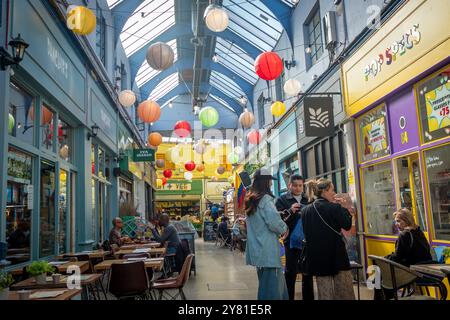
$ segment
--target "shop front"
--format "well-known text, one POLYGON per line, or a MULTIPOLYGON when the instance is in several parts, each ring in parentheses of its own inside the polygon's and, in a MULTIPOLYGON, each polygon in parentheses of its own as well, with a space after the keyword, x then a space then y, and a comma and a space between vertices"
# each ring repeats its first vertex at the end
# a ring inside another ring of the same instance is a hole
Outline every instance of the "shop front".
POLYGON ((450 3, 442 3, 437 6, 434 1, 408 1, 376 32, 344 62, 342 69, 346 114, 354 120, 346 125, 345 131, 353 133, 346 142, 357 146, 357 150, 349 158, 354 159, 351 172, 355 174, 351 187, 356 188, 360 215, 363 223, 366 264, 368 254, 384 256, 393 252, 398 233, 392 214, 400 208, 407 208, 411 210, 419 227, 424 231, 432 246, 450 246, 450 115, 449 111, 450 95, 450 42, 448 28, 448 21, 450 17, 450 3), (406 30, 397 25, 410 26, 406 30))

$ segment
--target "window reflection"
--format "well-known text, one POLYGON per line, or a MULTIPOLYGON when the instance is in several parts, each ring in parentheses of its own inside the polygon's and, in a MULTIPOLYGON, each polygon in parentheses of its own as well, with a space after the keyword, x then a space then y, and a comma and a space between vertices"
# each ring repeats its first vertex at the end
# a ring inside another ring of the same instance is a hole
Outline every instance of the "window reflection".
POLYGON ((34 102, 33 97, 11 82, 10 89, 10 101, 9 114, 8 131, 9 135, 17 138, 20 140, 29 144, 33 144, 34 132, 33 119, 34 121, 34 102))
POLYGON ((45 161, 41 161, 40 184, 40 244, 39 257, 45 257, 55 253, 55 226, 56 222, 55 211, 55 165, 45 161))

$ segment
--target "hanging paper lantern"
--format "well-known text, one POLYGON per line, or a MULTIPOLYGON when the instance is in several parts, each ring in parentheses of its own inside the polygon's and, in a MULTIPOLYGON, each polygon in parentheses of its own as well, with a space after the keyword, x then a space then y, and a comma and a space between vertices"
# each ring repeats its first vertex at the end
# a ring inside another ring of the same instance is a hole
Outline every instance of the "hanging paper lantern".
POLYGON ((224 174, 226 170, 223 166, 219 166, 217 169, 217 173, 220 175, 224 174))
POLYGON ((197 167, 197 171, 199 172, 203 172, 205 170, 205 166, 203 164, 199 164, 197 167))
POLYGON ((243 154, 243 149, 241 147, 237 146, 236 146, 233 151, 233 153, 237 154, 238 156, 243 154))
POLYGON ((248 142, 251 144, 259 144, 259 143, 261 139, 261 135, 258 130, 251 130, 247 135, 248 142))
POLYGON ((234 184, 235 180, 233 175, 232 174, 229 178, 228 176, 228 181, 230 184, 234 184))
POLYGON ((214 126, 218 123, 219 119, 219 114, 215 108, 211 107, 206 107, 201 110, 199 114, 199 118, 202 123, 205 127, 210 127, 214 126))
POLYGON ((185 172, 184 174, 184 178, 187 180, 192 180, 193 176, 194 175, 190 172, 185 172))
POLYGON ((138 110, 137 110, 139 118, 144 122, 147 123, 151 123, 155 122, 159 119, 161 115, 161 111, 160 107, 156 102, 149 100, 143 102, 138 106, 138 110))
POLYGON ((206 24, 209 29, 214 32, 222 32, 228 27, 229 23, 229 19, 227 11, 221 6, 215 4, 211 4, 205 9, 204 18, 206 24))
POLYGON ((162 42, 158 42, 153 44, 148 48, 146 58, 149 65, 154 69, 160 71, 164 70, 172 66, 174 62, 174 52, 171 46, 162 42))
POLYGON ((8 131, 9 135, 12 135, 13 133, 13 132, 15 125, 15 119, 13 115, 11 114, 9 114, 8 131))
POLYGON ((195 162, 191 161, 189 161, 185 163, 185 169, 188 171, 192 171, 194 170, 196 166, 195 162))
MULTIPOLYGON (((53 118, 53 114, 49 109, 44 106, 42 106, 41 119, 41 125, 45 125, 50 124, 53 118)), ((29 111, 28 115, 32 122, 33 120, 34 122, 34 106, 32 106, 29 110, 29 111)))
POLYGON ((133 91, 129 90, 124 90, 120 92, 119 97, 119 101, 121 104, 123 106, 128 108, 134 105, 136 101, 136 96, 133 91))
POLYGON ((162 179, 157 179, 156 182, 157 188, 161 188, 163 186, 163 182, 162 179))
POLYGON ((279 117, 283 115, 286 111, 286 107, 284 103, 279 101, 274 102, 271 107, 271 112, 275 117, 279 117))
POLYGON ((60 154, 61 158, 66 159, 69 157, 69 147, 66 145, 64 145, 60 150, 60 154))
POLYGON ((204 154, 206 152, 207 146, 205 143, 201 142, 200 142, 196 144, 194 148, 197 153, 200 154, 204 154))
POLYGON ((212 176, 211 179, 212 182, 217 182, 218 180, 219 179, 215 176, 212 176))
POLYGON ((232 164, 236 164, 239 160, 239 155, 233 152, 229 154, 228 158, 228 162, 232 164))
POLYGON ((94 161, 91 165, 91 170, 92 174, 95 174, 95 165, 94 161))
POLYGON ((171 173, 173 172, 169 169, 163 171, 163 176, 167 178, 167 179, 171 178, 173 173, 171 173))
POLYGON ((92 10, 86 7, 82 6, 73 6, 69 8, 66 21, 67 27, 75 33, 81 35, 87 35, 91 33, 95 30, 96 26, 96 17, 92 10))
POLYGON ((181 138, 184 138, 190 135, 191 133, 191 127, 188 121, 178 121, 175 125, 174 130, 175 134, 181 138))
POLYGON ((164 177, 160 180, 162 180, 162 185, 164 186, 168 183, 168 179, 164 177))
POLYGON ((159 168, 164 168, 165 164, 165 163, 164 159, 158 159, 156 162, 156 166, 159 168))
POLYGON ((255 118, 252 112, 248 111, 244 111, 240 116, 239 119, 240 124, 245 128, 250 128, 255 122, 255 118))
POLYGON ((159 146, 162 142, 162 135, 160 133, 154 132, 150 134, 148 138, 148 143, 152 146, 156 147, 159 146))
POLYGON ((295 96, 299 94, 301 90, 301 85, 299 81, 295 79, 288 79, 284 85, 284 91, 287 95, 291 96, 295 96))
POLYGON ((283 63, 281 59, 276 52, 265 52, 260 54, 255 61, 254 65, 256 74, 263 80, 273 80, 280 76, 283 70, 283 63))

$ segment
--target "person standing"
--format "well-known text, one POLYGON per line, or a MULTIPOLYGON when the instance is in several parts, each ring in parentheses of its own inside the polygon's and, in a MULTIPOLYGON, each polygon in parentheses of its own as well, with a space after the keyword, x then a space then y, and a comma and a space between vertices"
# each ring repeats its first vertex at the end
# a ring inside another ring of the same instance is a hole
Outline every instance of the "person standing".
POLYGON ((272 180, 276 180, 264 169, 259 169, 254 173, 253 182, 249 191, 245 198, 244 206, 247 217, 247 237, 246 260, 247 265, 256 266, 259 285, 258 290, 258 300, 287 300, 288 296, 286 284, 283 274, 280 253, 280 246, 278 240, 280 236, 287 236, 288 228, 286 224, 281 218, 274 204, 274 197, 271 192, 271 188, 272 180))
MULTIPOLYGON (((286 283, 290 300, 295 300, 295 286, 298 272, 300 271, 298 266, 301 253, 301 249, 297 247, 291 239, 294 230, 299 222, 301 224, 300 210, 308 204, 308 200, 304 195, 304 178, 297 174, 295 174, 290 177, 288 187, 288 192, 277 199, 275 205, 289 229, 289 236, 284 240, 285 254, 286 260, 285 275, 286 283)), ((314 300, 313 277, 303 273, 302 282, 302 294, 303 300, 314 300)))
POLYGON ((354 300, 355 298, 353 287, 353 282, 349 259, 341 229, 350 230, 352 223, 352 217, 347 208, 342 207, 349 204, 344 199, 336 197, 333 183, 326 179, 319 179, 319 181, 307 182, 316 198, 314 202, 302 210, 302 215, 303 229, 306 242, 305 272, 310 275, 316 276, 319 300, 354 300))

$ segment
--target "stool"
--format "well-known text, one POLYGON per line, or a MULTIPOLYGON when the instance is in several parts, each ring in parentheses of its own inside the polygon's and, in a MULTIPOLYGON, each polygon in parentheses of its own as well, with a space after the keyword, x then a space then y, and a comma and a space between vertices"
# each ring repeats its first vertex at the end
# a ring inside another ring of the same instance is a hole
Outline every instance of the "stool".
POLYGON ((350 265, 351 270, 356 270, 357 288, 358 296, 358 300, 360 300, 360 287, 359 270, 363 270, 363 266, 360 264, 354 261, 352 261, 351 260, 350 265))

